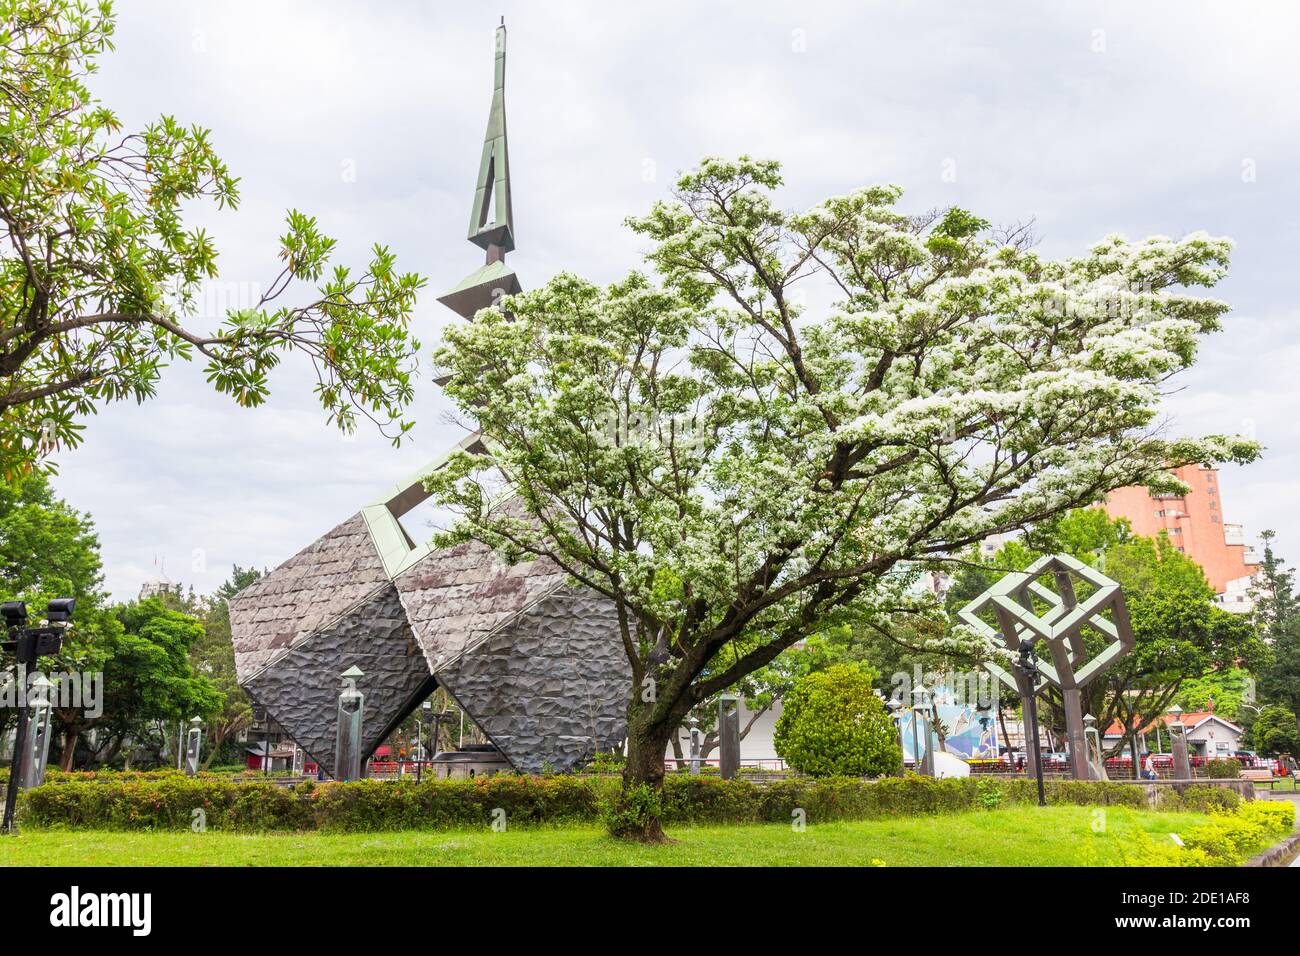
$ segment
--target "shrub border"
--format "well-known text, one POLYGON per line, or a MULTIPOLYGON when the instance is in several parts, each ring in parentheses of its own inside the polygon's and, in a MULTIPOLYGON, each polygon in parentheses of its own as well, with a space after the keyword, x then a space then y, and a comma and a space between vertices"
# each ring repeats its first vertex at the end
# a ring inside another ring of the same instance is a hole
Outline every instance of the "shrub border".
MULTIPOLYGON (((183 777, 112 780, 101 775, 95 780, 57 780, 24 792, 18 809, 24 825, 48 829, 113 830, 193 830, 198 809, 205 829, 240 832, 306 831, 353 832, 472 829, 490 826, 499 808, 510 827, 543 827, 600 821, 602 809, 620 790, 617 778, 502 775, 465 780, 304 783, 286 787, 259 781, 183 777)), ((857 778, 796 778, 763 784, 701 776, 666 776, 661 804, 664 824, 738 824, 790 822, 800 810, 808 823, 944 814, 1037 802, 1034 780, 938 779, 910 775, 867 781, 857 778)), ((1049 804, 1106 805, 1149 808, 1144 789, 1115 782, 1052 781, 1045 786, 1049 804)), ((1243 800, 1235 791, 1221 787, 1192 785, 1179 793, 1169 789, 1161 793, 1157 810, 1234 810, 1243 800)))

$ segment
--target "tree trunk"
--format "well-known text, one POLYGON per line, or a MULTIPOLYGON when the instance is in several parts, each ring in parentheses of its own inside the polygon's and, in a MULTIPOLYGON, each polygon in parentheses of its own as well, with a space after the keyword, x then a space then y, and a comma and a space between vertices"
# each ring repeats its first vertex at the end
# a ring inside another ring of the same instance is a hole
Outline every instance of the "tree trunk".
POLYGON ((671 736, 670 740, 676 766, 677 770, 682 770, 686 768, 687 763, 682 750, 679 732, 674 732, 671 736))
POLYGON ((1128 735, 1131 760, 1131 777, 1135 780, 1140 779, 1140 769, 1139 765, 1140 759, 1138 754, 1137 739, 1136 731, 1130 730, 1128 735))
POLYGON ((612 835, 645 843, 662 843, 669 842, 662 829, 660 818, 665 756, 675 726, 670 720, 658 725, 629 733, 627 757, 623 777, 623 785, 617 806, 607 821, 612 835))
POLYGON ((63 748, 60 763, 60 769, 65 772, 72 771, 75 752, 80 735, 76 729, 66 729, 63 734, 63 748))

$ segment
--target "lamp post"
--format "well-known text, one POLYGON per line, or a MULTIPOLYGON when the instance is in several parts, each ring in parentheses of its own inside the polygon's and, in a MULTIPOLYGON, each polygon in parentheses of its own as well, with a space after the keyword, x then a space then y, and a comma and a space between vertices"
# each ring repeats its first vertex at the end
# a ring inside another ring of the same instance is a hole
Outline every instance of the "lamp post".
POLYGON ((190 720, 187 736, 185 752, 185 774, 192 777, 197 774, 200 760, 202 733, 202 721, 200 717, 196 716, 190 720))
POLYGON ((1087 714, 1082 718, 1085 726, 1085 738, 1090 749, 1088 764, 1090 769, 1090 779, 1100 780, 1105 778, 1100 736, 1099 732, 1096 727, 1096 719, 1092 714, 1087 714), (1093 760, 1093 754, 1095 754, 1095 764, 1093 760))
POLYGON ((1028 723, 1026 729, 1026 749, 1034 764, 1039 806, 1046 806, 1042 763, 1038 739, 1039 733, 1036 700, 1037 670, 1037 662, 1034 650, 1035 639, 1029 638, 1021 641, 1016 666, 1027 685, 1028 691, 1025 699, 1027 712, 1024 716, 1028 723))
MULTIPOLYGON (((45 623, 34 627, 27 627, 28 612, 25 602, 16 601, 0 603, 0 614, 9 639, 0 644, 0 648, 13 653, 17 664, 17 726, 1 830, 8 834, 14 833, 14 816, 19 788, 28 756, 27 750, 29 714, 26 673, 40 657, 56 654, 61 648, 64 631, 75 609, 75 599, 64 598, 48 601, 45 623)), ((48 728, 44 740, 48 746, 48 728)))
POLYGON ((356 686, 356 681, 365 675, 354 665, 340 675, 344 686, 339 696, 335 759, 335 778, 341 781, 353 781, 361 778, 361 762, 362 720, 364 708, 364 695, 356 686))
POLYGON ((928 690, 922 685, 913 690, 914 703, 913 710, 914 769, 922 775, 933 776, 934 770, 931 723, 926 713, 929 696, 928 690), (918 738, 920 722, 924 722, 924 757, 922 757, 918 738))

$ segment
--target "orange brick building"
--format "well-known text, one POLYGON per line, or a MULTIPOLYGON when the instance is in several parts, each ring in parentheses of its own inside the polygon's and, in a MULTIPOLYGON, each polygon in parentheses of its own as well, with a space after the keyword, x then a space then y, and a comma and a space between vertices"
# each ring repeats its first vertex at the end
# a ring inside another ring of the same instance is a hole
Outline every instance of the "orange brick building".
POLYGON ((1112 518, 1126 517, 1136 534, 1154 538, 1164 530, 1172 544, 1199 564, 1217 594, 1245 595, 1246 581, 1259 569, 1246 545, 1240 524, 1226 524, 1222 509, 1217 470, 1211 467, 1192 465, 1176 469, 1174 474, 1192 489, 1185 495, 1152 496, 1145 488, 1133 486, 1117 489, 1108 496, 1104 508, 1112 518))

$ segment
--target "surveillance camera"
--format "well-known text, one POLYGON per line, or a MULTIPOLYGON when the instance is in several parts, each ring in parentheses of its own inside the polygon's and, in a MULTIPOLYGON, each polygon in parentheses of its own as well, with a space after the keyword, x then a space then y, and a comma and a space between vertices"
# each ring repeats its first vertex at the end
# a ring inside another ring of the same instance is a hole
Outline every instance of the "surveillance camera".
POLYGON ((52 600, 47 604, 47 619, 49 623, 67 623, 72 616, 75 608, 75 598, 61 598, 52 600))
POLYGON ((3 619, 5 628, 23 627, 27 619, 27 609, 25 603, 21 601, 10 601, 0 604, 0 615, 3 619))

